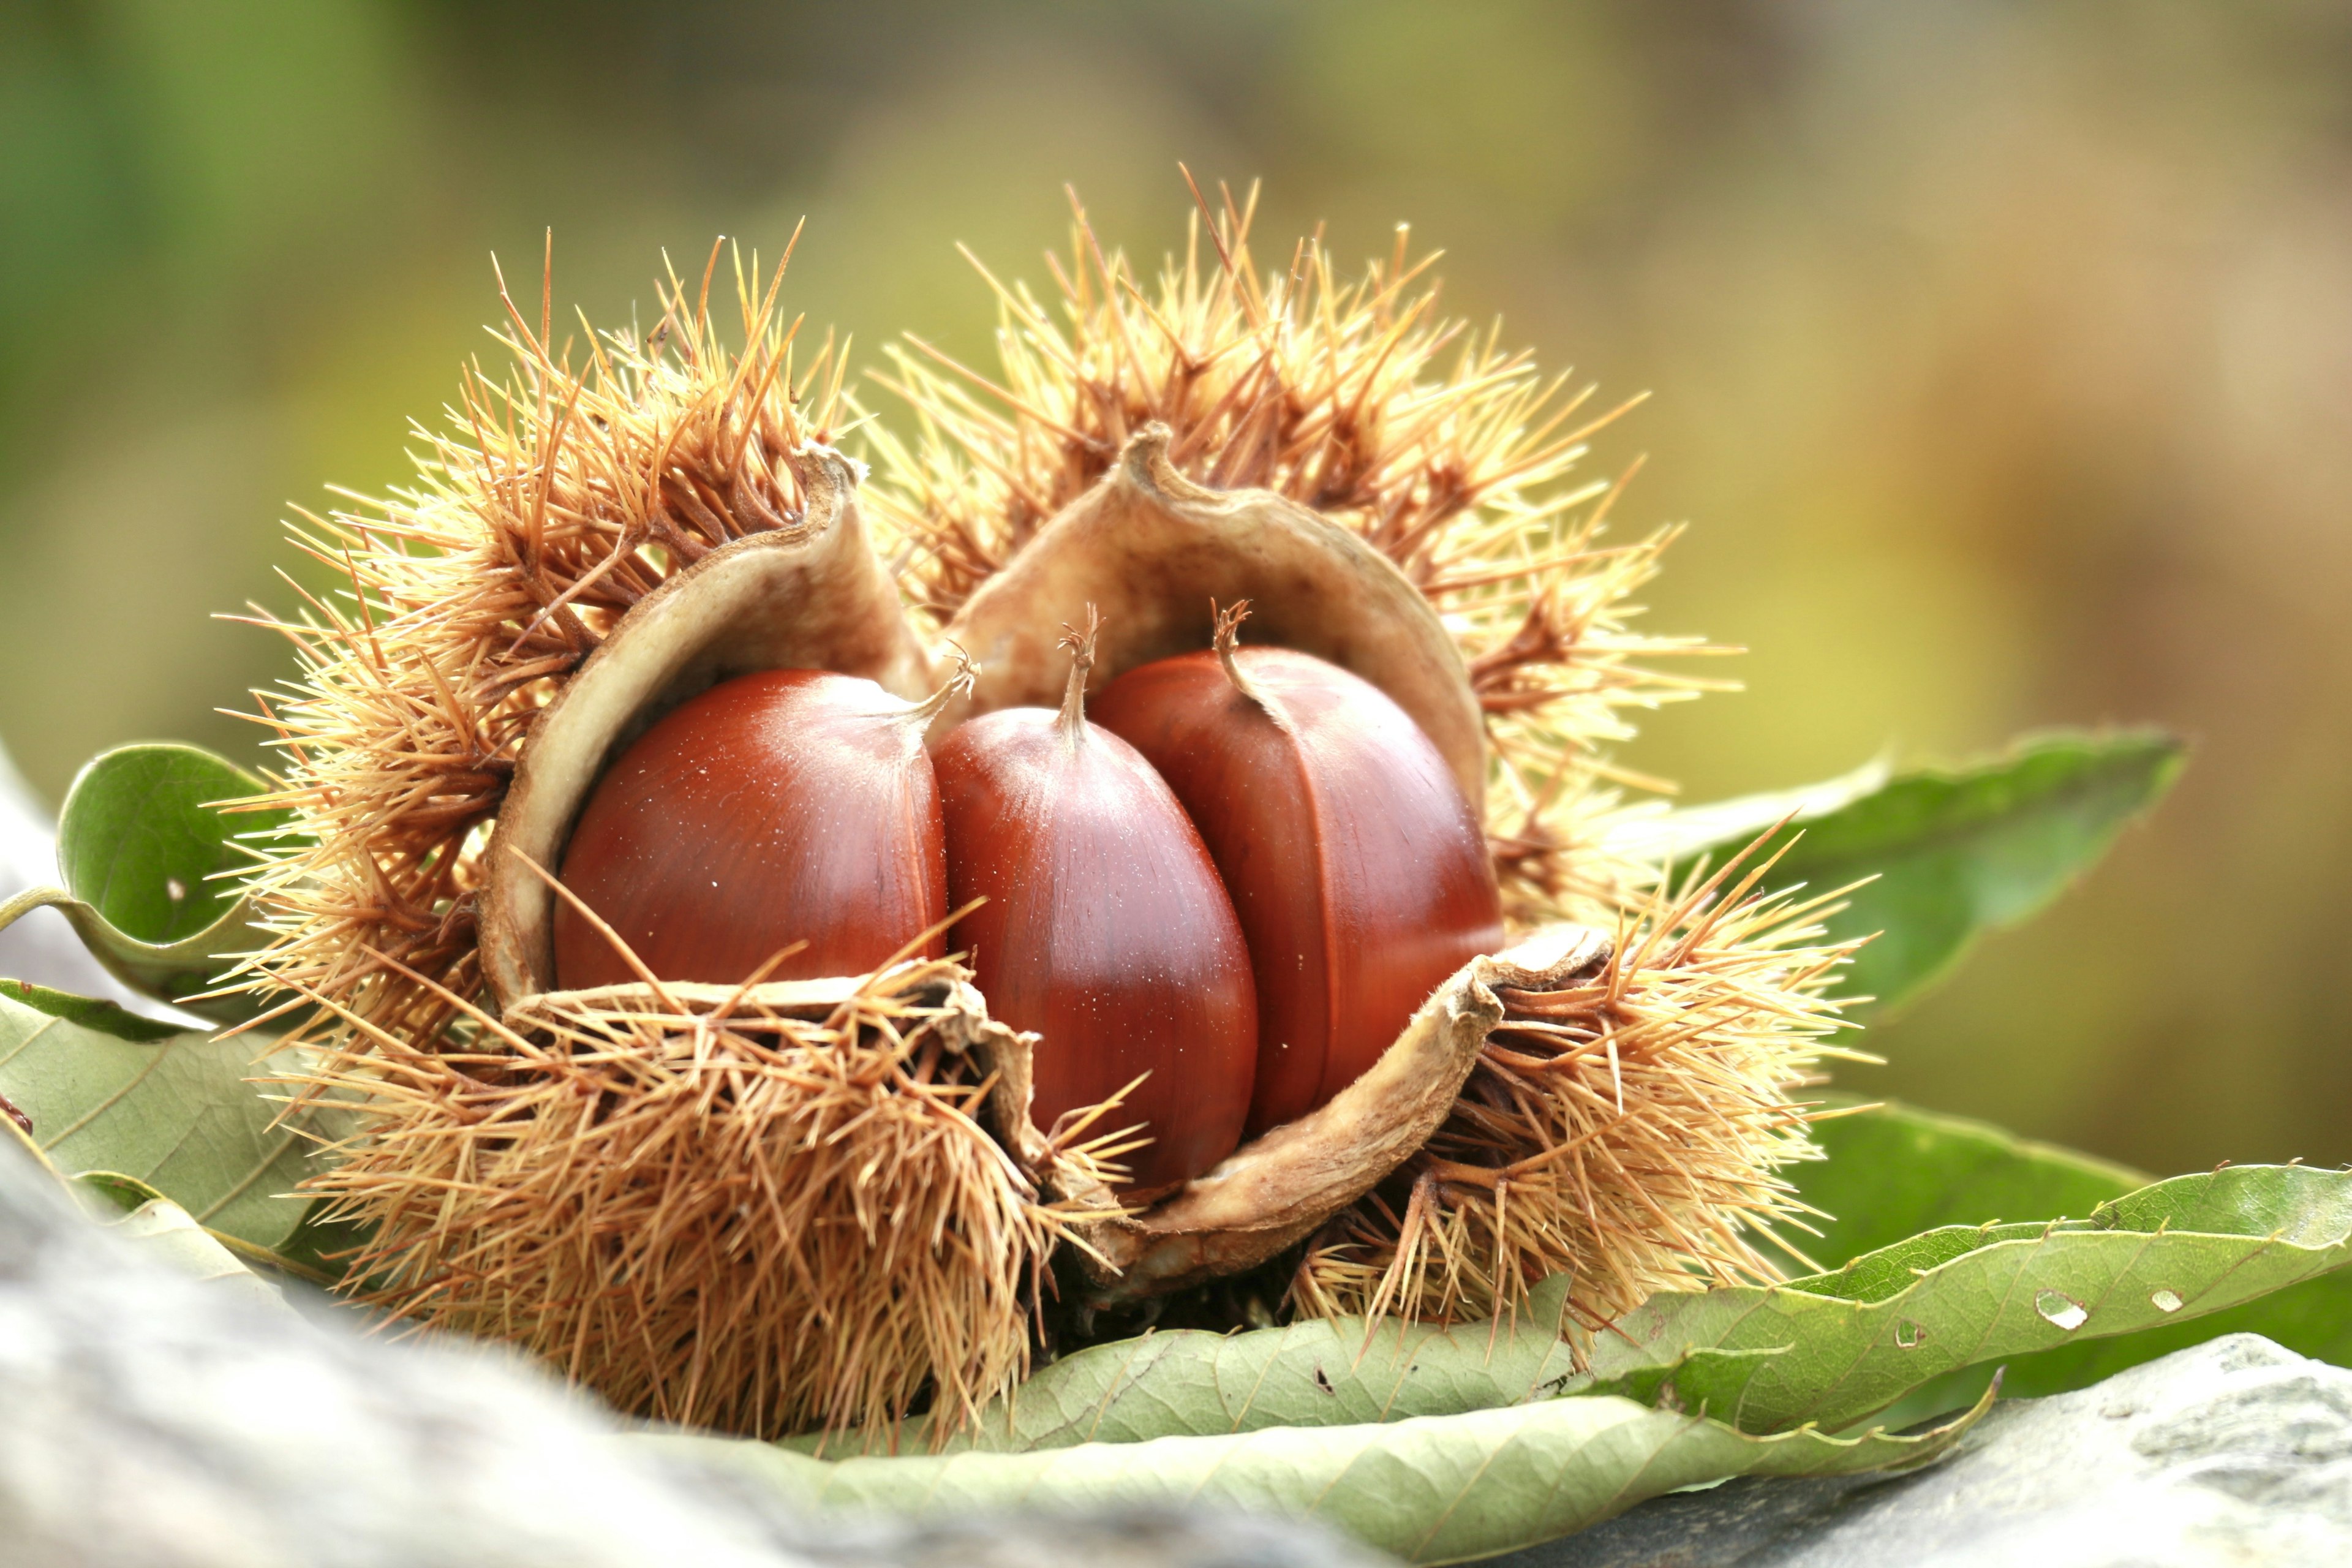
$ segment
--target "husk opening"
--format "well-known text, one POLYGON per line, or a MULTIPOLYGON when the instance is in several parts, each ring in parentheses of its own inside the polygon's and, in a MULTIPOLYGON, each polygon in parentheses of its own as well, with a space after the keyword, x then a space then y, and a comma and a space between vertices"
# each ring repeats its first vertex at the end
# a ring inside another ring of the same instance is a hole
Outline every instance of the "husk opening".
POLYGON ((480 952, 484 975, 502 1004, 553 986, 552 890, 527 864, 557 867, 572 828, 606 763, 664 712, 720 680, 756 670, 816 668, 870 679, 898 697, 918 700, 936 683, 930 660, 904 617, 896 589, 876 556, 856 505, 855 474, 845 458, 814 446, 792 457, 810 502, 797 523, 735 540, 665 581, 629 611, 540 713, 491 836, 482 876, 480 952))

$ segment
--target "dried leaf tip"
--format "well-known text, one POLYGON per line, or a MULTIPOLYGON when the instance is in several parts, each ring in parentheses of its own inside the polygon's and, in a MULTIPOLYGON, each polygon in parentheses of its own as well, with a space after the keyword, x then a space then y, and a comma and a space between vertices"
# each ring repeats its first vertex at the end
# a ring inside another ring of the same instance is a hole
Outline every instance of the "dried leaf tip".
POLYGON ((957 699, 969 696, 980 672, 980 667, 973 662, 961 646, 950 640, 947 644, 957 667, 940 689, 908 710, 908 717, 919 732, 927 731, 939 716, 957 699))
POLYGON ((1276 711, 1264 693, 1238 666, 1238 627, 1251 614, 1251 601, 1243 599, 1222 610, 1213 597, 1210 605, 1215 624, 1214 647, 1229 681, 1238 692, 1271 715, 1276 711))
POLYGON ((1074 745, 1083 739, 1085 731, 1084 701, 1087 679, 1094 665, 1101 619, 1097 606, 1090 602, 1087 606, 1087 626, 1083 633, 1068 623, 1064 623, 1064 634, 1057 645, 1073 652, 1073 666, 1059 716, 1059 728, 1065 738, 1074 745))

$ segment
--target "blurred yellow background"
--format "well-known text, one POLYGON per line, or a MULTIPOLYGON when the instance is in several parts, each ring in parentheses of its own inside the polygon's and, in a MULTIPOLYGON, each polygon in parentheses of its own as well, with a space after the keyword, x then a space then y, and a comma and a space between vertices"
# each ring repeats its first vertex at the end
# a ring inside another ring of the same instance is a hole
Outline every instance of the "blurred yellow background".
POLYGON ((270 637, 206 617, 255 598, 285 608, 278 520, 334 481, 367 491, 401 479, 406 420, 436 416, 495 310, 489 254, 527 278, 552 226, 559 299, 609 322, 650 301, 661 249, 694 267, 719 232, 772 254, 806 215, 786 302, 874 347, 903 329, 971 355, 985 352, 992 303, 951 245, 1031 278, 1067 226, 1062 183, 1078 185, 1103 236, 1150 258, 1181 235, 1181 157, 1205 179, 1266 180, 1260 253, 1323 219, 1342 258, 1386 252, 1395 221, 1443 248, 1452 307, 1647 405, 1601 440, 1596 471, 1651 455, 1619 526, 1688 519, 1649 623, 1746 645, 1745 691, 1661 713, 1626 760, 1685 781, 1688 800, 1810 781, 1889 749, 1906 762, 1966 754, 2037 724, 2156 721, 2198 742, 2186 784, 2084 886, 1868 1041, 1891 1065, 1845 1072, 1847 1086, 1979 1115, 2164 1172, 2254 1159, 2352 1160, 2352 11, 2340 4, 1674 2, 1651 5, 1286 3, 736 5, 352 0, 14 0, 0 22, 0 736, 52 805, 88 753, 131 738, 184 737, 257 761, 251 730, 214 713, 285 670, 270 637))

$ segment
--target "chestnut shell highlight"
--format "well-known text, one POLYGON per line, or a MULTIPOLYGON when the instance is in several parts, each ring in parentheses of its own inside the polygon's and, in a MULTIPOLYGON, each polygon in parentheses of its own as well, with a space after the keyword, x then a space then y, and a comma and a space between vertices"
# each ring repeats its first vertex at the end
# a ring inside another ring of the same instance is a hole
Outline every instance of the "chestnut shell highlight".
MULTIPOLYGON (((946 919, 947 875, 938 786, 922 739, 928 715, 860 678, 808 669, 752 672, 719 684, 674 710, 636 740, 599 780, 565 849, 561 879, 659 979, 728 984, 744 982, 797 942, 764 978, 792 980, 870 973, 946 919)), ((579 909, 566 900, 552 913, 557 984, 569 990, 634 982, 638 972, 579 909)), ((940 957, 945 938, 936 933, 915 952, 940 957)))

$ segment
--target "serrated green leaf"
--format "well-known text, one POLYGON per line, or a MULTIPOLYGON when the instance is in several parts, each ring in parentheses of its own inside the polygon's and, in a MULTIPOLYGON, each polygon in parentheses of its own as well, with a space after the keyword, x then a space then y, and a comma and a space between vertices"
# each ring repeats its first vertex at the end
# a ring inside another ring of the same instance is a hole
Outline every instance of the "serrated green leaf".
POLYGON ((0 926, 32 907, 58 907, 92 952, 116 977, 142 993, 225 1022, 243 1021, 259 1011, 260 1001, 248 995, 193 999, 223 981, 237 955, 261 947, 268 936, 254 924, 236 876, 256 863, 247 847, 275 837, 292 817, 286 812, 222 813, 217 804, 260 794, 263 782, 199 747, 145 743, 108 752, 88 763, 71 787, 58 819, 58 858, 64 889, 36 889, 0 908, 0 926))
POLYGON ((669 1435, 628 1437, 725 1468, 777 1490, 792 1506, 899 1516, 1016 1508, 1045 1510, 1213 1505, 1318 1521, 1416 1564, 1466 1561, 1539 1542, 1590 1526, 1654 1495, 1741 1475, 1838 1475, 1928 1459, 1954 1438, 1969 1418, 1913 1438, 1875 1434, 1844 1441, 1808 1430, 1756 1438, 1710 1420, 1659 1410, 1624 1399, 1587 1397, 1372 1425, 1277 1426, 1231 1436, 1165 1437, 1143 1443, 1091 1442, 1046 1451, 825 1460, 752 1442, 669 1435))
POLYGON ((267 1038, 214 1039, 201 1033, 155 1032, 155 1026, 118 1010, 9 981, 0 984, 0 1092, 33 1122, 29 1141, 62 1171, 120 1173, 167 1195, 202 1224, 237 1240, 273 1251, 292 1237, 310 1208, 310 1200, 288 1194, 310 1168, 307 1153, 315 1144, 303 1131, 329 1134, 328 1123, 315 1116, 278 1125, 273 1089, 247 1080, 282 1074, 296 1064, 287 1054, 269 1054, 267 1038))
POLYGON ((1795 811, 1797 819, 1767 845, 1767 855, 1796 838, 1770 878, 1774 886, 1799 884, 1821 892, 1874 877, 1828 924, 1833 938, 1874 936, 1848 971, 1844 990, 1874 1000, 1854 1016, 1877 1016, 1915 996, 1948 972, 1979 936, 2033 914, 2103 855, 2123 826, 2156 804, 2177 776, 2185 752, 2179 740, 2157 732, 2128 731, 2105 734, 2055 733, 2026 738, 2003 755, 1954 769, 1906 773, 1864 791, 1868 771, 1809 790, 1727 803, 1631 824, 1618 846, 1628 852, 1681 858, 1740 850, 1781 814, 1795 811))
MULTIPOLYGON (((1911 1112, 1874 1111, 1833 1121, 1844 1154, 1905 1154, 1930 1167, 1916 1179, 1885 1166, 1891 1211, 1931 1223, 1942 1212, 1980 1212, 1960 1182, 1939 1198, 1931 1193, 1935 1168, 1978 1178, 1976 1199, 2067 1200, 2078 1217, 1983 1226, 1943 1226, 1859 1257, 1840 1272, 1770 1289, 1737 1288, 1657 1298, 1599 1340, 1587 1374, 1548 1328, 1559 1322, 1565 1280, 1546 1281, 1516 1323, 1435 1328, 1340 1320, 1224 1336, 1182 1331, 1089 1348, 1043 1369, 950 1448, 1004 1452, 1296 1426, 1399 1421, 1596 1392, 1680 1403, 1765 1432, 1809 1420, 1843 1426, 1959 1368, 2023 1357, 2084 1355, 2082 1345, 2161 1326, 2167 1332, 2336 1267, 2352 1230, 2352 1175, 2261 1166, 2154 1184, 2115 1204, 2103 1201, 2129 1173, 2058 1151, 2007 1141, 1979 1125, 1911 1112)), ((843 1439, 792 1442, 802 1452, 841 1454, 843 1439)), ((903 1439, 912 1448, 927 1442, 919 1425, 903 1439)), ((1857 1183, 1874 1167, 1856 1160, 1857 1183)))
POLYGON ((1654 1298, 1595 1346, 1595 1389, 1653 1387, 1663 1366, 1676 1398, 1753 1430, 1774 1430, 1808 1421, 1836 1428, 1878 1413, 1929 1380, 1968 1366, 2193 1320, 2323 1275, 2352 1259, 2352 1173, 2251 1165, 2161 1182, 2100 1206, 2086 1219, 1934 1230, 1851 1261, 1839 1271, 1768 1289, 1736 1288, 1654 1298), (1779 1354, 1732 1359, 1719 1352, 1767 1351, 1779 1354))

